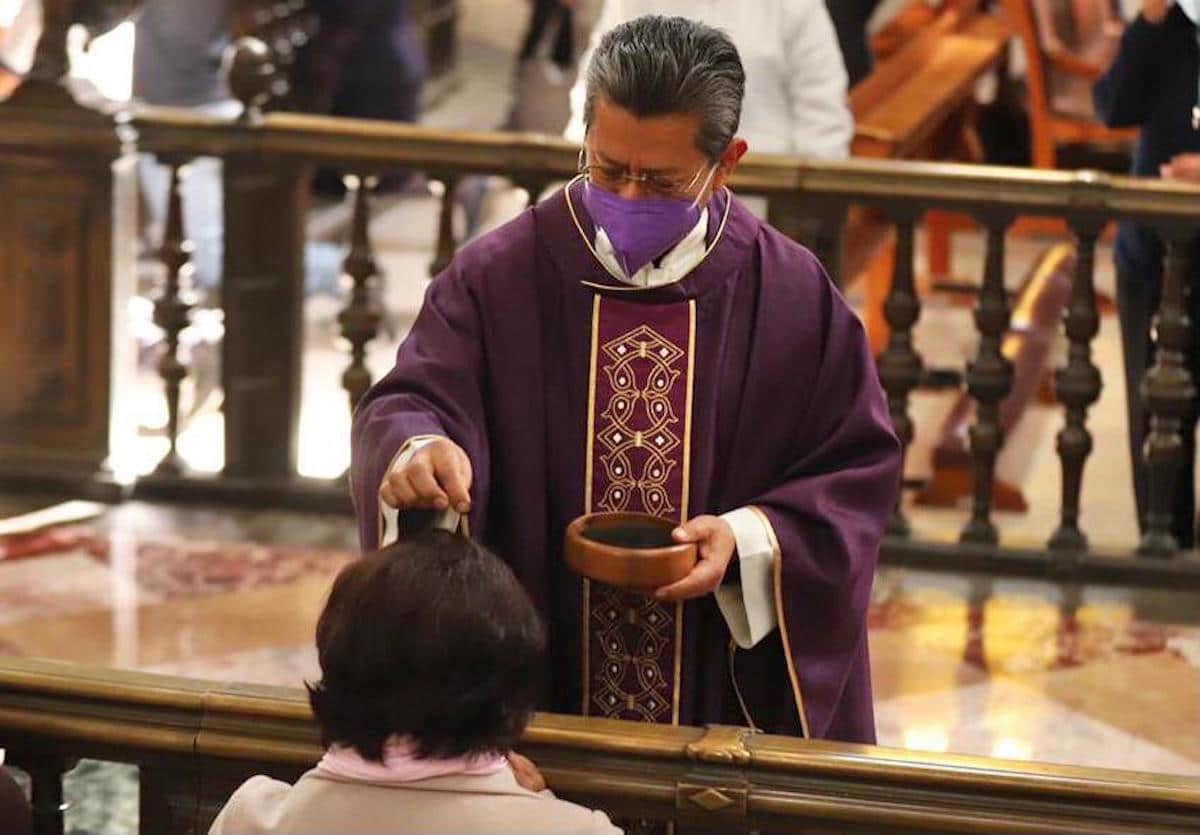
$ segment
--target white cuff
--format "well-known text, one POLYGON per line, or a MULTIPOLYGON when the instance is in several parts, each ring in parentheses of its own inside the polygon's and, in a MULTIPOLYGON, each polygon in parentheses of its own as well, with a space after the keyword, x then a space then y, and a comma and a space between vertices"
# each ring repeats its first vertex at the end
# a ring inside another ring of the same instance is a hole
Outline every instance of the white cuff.
POLYGON ((773 537, 766 520, 751 508, 740 508, 721 516, 733 528, 740 568, 740 585, 721 585, 714 592, 717 604, 737 645, 745 650, 751 648, 776 629, 778 622, 774 602, 774 552, 773 537))
MULTIPOLYGON (((378 547, 382 548, 399 540, 399 511, 380 500, 379 509, 381 522, 378 547)), ((404 444, 394 458, 388 471, 389 475, 405 467, 418 450, 441 437, 436 435, 425 435, 412 437, 404 444)), ((461 518, 459 513, 451 507, 436 516, 433 523, 435 529, 454 531, 459 527, 461 518)))

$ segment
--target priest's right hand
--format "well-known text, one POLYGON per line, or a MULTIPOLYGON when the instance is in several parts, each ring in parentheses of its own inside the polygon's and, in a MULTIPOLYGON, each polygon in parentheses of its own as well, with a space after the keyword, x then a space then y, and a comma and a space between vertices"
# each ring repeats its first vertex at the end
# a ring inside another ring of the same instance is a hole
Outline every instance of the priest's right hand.
POLYGON ((415 452, 405 465, 394 470, 387 475, 379 491, 380 501, 399 510, 420 509, 446 510, 451 508, 460 513, 468 513, 471 507, 470 492, 473 475, 470 461, 463 449, 449 439, 439 438, 428 443, 415 452))

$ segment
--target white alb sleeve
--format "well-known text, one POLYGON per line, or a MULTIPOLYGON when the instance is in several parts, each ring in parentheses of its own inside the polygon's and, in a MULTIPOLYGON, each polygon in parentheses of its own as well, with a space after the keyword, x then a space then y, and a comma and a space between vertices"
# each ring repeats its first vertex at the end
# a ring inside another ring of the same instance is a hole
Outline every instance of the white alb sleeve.
POLYGON ((752 508, 741 508, 721 515, 734 531, 740 572, 740 584, 723 584, 713 593, 719 608, 737 645, 745 650, 753 647, 774 630, 778 624, 775 606, 774 569, 775 552, 774 538, 765 519, 752 508))

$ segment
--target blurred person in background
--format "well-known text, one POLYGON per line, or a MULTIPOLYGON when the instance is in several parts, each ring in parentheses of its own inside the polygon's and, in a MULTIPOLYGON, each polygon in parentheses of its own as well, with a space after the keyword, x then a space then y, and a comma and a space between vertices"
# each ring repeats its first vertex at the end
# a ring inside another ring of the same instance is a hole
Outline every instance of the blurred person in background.
MULTIPOLYGON (((1109 127, 1139 127, 1140 133, 1131 174, 1142 177, 1159 177, 1186 182, 1200 182, 1200 2, 1196 0, 1143 0, 1140 13, 1124 31, 1116 59, 1094 88, 1096 111, 1109 127)), ((1161 300, 1165 246, 1157 232, 1145 226, 1125 222, 1120 226, 1115 250, 1119 315, 1124 356, 1130 448, 1138 513, 1144 531, 1149 499, 1148 474, 1142 452, 1148 428, 1148 416, 1139 388, 1155 357, 1149 331, 1161 300)), ((1178 472, 1171 504, 1174 535, 1182 548, 1191 548, 1196 541, 1194 484, 1196 403, 1183 426, 1183 464, 1178 472)), ((1200 288, 1200 246, 1193 246, 1190 303, 1193 345, 1187 353, 1194 381, 1200 382, 1200 288)))
POLYGON ((519 54, 519 60, 523 63, 532 60, 550 28, 555 27, 550 54, 552 64, 562 73, 569 73, 574 63, 574 10, 577 0, 528 0, 531 4, 531 16, 519 54))
MULTIPOLYGON (((232 39, 229 24, 232 0, 146 0, 136 21, 132 87, 134 99, 150 105, 188 108, 204 114, 231 119, 241 113, 241 104, 233 97, 228 85, 223 60, 232 39)), ((185 236, 194 243, 192 282, 215 306, 223 268, 223 189, 221 160, 211 157, 199 157, 191 161, 182 185, 185 236)), ((170 171, 148 155, 141 162, 141 183, 149 220, 146 236, 149 241, 160 241, 167 211, 170 171)), ((341 270, 341 247, 325 242, 313 241, 306 243, 306 293, 339 295, 338 280, 341 270)))
MULTIPOLYGON (((426 58, 417 29, 411 19, 407 0, 315 0, 310 5, 320 18, 318 35, 310 47, 309 60, 310 110, 335 116, 414 123, 419 120, 422 90, 428 73, 426 58)), ((315 177, 315 189, 322 194, 339 195, 343 192, 341 172, 322 168, 315 177)), ((378 190, 390 190, 402 185, 408 178, 394 174, 381 178, 378 190)))
POLYGON ((880 5, 880 0, 826 0, 827 7, 837 33, 840 47, 848 74, 849 86, 852 88, 870 74, 873 68, 873 59, 868 34, 868 24, 876 9, 880 5))
POLYGON ((677 15, 693 19, 725 31, 739 50, 745 70, 746 85, 740 132, 757 152, 794 154, 817 159, 846 159, 855 128, 848 104, 848 78, 834 25, 822 0, 761 0, 752 4, 722 0, 605 0, 587 52, 581 61, 579 78, 571 92, 571 119, 566 131, 567 138, 575 142, 583 141, 587 65, 603 35, 619 24, 648 14, 677 15))
MULTIPOLYGON (((146 0, 136 23, 132 87, 133 98, 150 105, 192 108, 204 114, 232 118, 240 112, 241 106, 231 95, 222 70, 222 56, 231 39, 228 22, 231 0, 146 0)), ((194 284, 204 291, 214 291, 220 284, 223 249, 223 195, 220 159, 202 156, 191 162, 183 187, 184 232, 193 243, 194 284)), ((144 156, 141 163, 141 182, 149 222, 147 238, 160 241, 167 210, 170 171, 150 156, 144 156)))

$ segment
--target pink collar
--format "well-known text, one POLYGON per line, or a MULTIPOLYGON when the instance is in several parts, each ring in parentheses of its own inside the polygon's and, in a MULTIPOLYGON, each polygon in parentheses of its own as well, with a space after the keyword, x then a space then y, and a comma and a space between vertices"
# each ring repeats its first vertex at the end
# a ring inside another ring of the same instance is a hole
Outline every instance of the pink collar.
POLYGON ((385 743, 383 762, 371 762, 362 757, 356 749, 348 746, 334 745, 329 748, 317 766, 317 770, 326 775, 351 780, 388 784, 407 783, 447 775, 481 776, 493 775, 509 767, 506 758, 497 754, 446 759, 420 759, 415 756, 416 746, 409 737, 392 737, 385 743))

